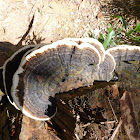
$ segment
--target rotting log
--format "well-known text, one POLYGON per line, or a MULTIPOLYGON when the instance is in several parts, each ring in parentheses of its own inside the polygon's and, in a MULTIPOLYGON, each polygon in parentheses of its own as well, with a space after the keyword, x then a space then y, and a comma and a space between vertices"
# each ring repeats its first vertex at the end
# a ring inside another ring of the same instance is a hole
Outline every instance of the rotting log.
POLYGON ((72 91, 67 93, 61 94, 56 97, 57 101, 58 110, 56 116, 51 120, 54 126, 58 133, 58 135, 61 139, 65 139, 70 140, 75 138, 84 139, 93 139, 97 138, 101 139, 103 137, 109 138, 110 136, 109 131, 108 133, 109 129, 113 128, 114 122, 111 124, 105 124, 109 121, 113 121, 114 120, 116 121, 109 104, 108 99, 109 97, 115 110, 119 115, 119 103, 116 102, 119 98, 119 94, 118 87, 112 82, 108 83, 104 82, 96 82, 94 86, 90 87, 80 88, 77 90, 72 91), (108 127, 106 126, 110 127, 106 130, 105 127, 108 127), (96 135, 94 136, 91 134, 95 133, 96 135), (101 123, 102 121, 103 125, 101 123))
MULTIPOLYGON (((119 101, 125 91, 130 91, 132 100, 134 106, 133 110, 136 114, 135 116, 135 120, 138 126, 139 131, 140 123, 139 115, 140 113, 140 91, 139 87, 140 83, 140 71, 139 73, 140 61, 128 61, 126 62, 119 62, 115 70, 115 74, 117 74, 119 80, 116 84, 112 83, 102 82, 95 82, 93 87, 86 87, 75 90, 69 92, 64 94, 60 94, 56 97, 57 103, 57 113, 55 117, 48 122, 40 122, 32 120, 26 117, 22 119, 20 112, 15 110, 7 100, 3 98, 0 108, 0 116, 3 121, 0 130, 0 138, 11 139, 20 138, 20 139, 24 136, 39 139, 44 137, 44 139, 50 138, 57 139, 57 136, 62 139, 93 139, 97 138, 100 139, 104 138, 105 139, 109 139, 113 133, 114 129, 116 127, 121 116, 120 103, 119 101), (27 135, 27 131, 28 129, 35 134, 31 136, 27 135), (109 104, 108 98, 112 104, 109 104), (44 136, 46 133, 48 137, 44 136), (37 126, 41 126, 41 130, 39 127, 37 126), (42 125, 45 124, 45 127, 42 125), (39 136, 42 134, 42 137, 39 136)), ((128 139, 130 135, 121 127, 123 133, 118 132, 115 137, 119 139, 124 138, 128 139)), ((125 120, 125 118, 122 119, 125 120)))
POLYGON ((130 93, 126 91, 123 94, 123 95, 120 100, 120 104, 121 116, 124 127, 127 134, 129 138, 129 139, 134 140, 139 140, 140 136, 139 130, 135 115, 135 112, 133 108, 134 105, 133 105, 131 97, 131 93, 130 93))

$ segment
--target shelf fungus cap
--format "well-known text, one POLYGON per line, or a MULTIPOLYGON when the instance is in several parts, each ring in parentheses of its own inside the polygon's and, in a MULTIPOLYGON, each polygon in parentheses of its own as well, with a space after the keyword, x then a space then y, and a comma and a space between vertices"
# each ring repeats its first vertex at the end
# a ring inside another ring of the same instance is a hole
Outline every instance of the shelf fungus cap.
POLYGON ((101 58, 101 63, 99 65, 98 73, 97 70, 94 74, 93 72, 94 76, 95 78, 96 76, 96 80, 101 80, 109 82, 112 78, 113 76, 112 74, 115 68, 116 64, 116 63, 113 56, 109 53, 106 52, 102 44, 102 42, 101 44, 98 40, 91 38, 65 38, 64 40, 72 41, 77 43, 78 44, 84 43, 88 43, 90 44, 97 49, 101 58))
POLYGON ((123 45, 118 45, 118 46, 108 49, 106 52, 111 54, 114 58, 116 62, 121 61, 127 61, 138 60, 139 62, 140 58, 140 47, 138 46, 123 45))
POLYGON ((47 120, 54 116, 56 112, 56 108, 55 95, 58 93, 66 92, 70 90, 78 88, 84 86, 88 86, 92 85, 94 81, 99 79, 98 73, 99 69, 99 65, 100 65, 102 61, 102 57, 99 50, 95 47, 89 43, 85 42, 80 43, 80 44, 74 41, 66 40, 61 40, 48 45, 46 45, 39 48, 26 55, 23 56, 20 64, 13 76, 11 94, 13 101, 20 110, 26 115, 31 118, 38 120, 47 120))
POLYGON ((102 44, 102 43, 97 40, 93 38, 66 38, 62 40, 64 40, 73 41, 77 43, 78 44, 84 43, 88 43, 95 47, 98 51, 101 57, 101 60, 103 60, 105 55, 105 50, 102 44))
POLYGON ((112 79, 113 75, 114 74, 112 74, 115 69, 116 65, 116 64, 115 60, 113 56, 107 52, 105 52, 105 56, 104 59, 99 66, 99 80, 103 80, 108 82, 112 79))
POLYGON ((26 55, 35 49, 39 48, 39 47, 43 46, 43 44, 40 44, 36 45, 29 45, 22 48, 17 51, 8 59, 6 61, 2 67, 1 70, 2 68, 2 74, 3 84, 2 91, 6 94, 8 99, 12 105, 13 105, 18 109, 19 109, 13 101, 13 99, 11 95, 11 91, 12 83, 14 81, 12 81, 14 74, 17 70, 20 64, 21 60, 24 55, 26 55))

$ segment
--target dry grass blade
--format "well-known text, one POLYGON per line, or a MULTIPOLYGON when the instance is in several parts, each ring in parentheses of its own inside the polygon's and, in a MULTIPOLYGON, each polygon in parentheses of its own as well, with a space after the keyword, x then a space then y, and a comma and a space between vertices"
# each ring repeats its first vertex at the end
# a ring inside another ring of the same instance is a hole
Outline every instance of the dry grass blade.
POLYGON ((111 140, 113 140, 120 127, 122 123, 122 121, 121 119, 118 125, 112 135, 110 139, 111 140))
POLYGON ((118 121, 113 108, 109 99, 108 97, 108 101, 110 105, 112 111, 117 123, 118 123, 118 121))

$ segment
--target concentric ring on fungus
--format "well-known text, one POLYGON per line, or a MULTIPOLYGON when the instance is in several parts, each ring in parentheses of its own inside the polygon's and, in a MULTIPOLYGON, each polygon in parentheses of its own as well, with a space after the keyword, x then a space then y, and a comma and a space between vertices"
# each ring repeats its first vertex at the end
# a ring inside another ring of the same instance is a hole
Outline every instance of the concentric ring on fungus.
POLYGON ((84 43, 88 43, 94 46, 98 51, 101 57, 101 60, 105 60, 104 59, 105 54, 104 56, 105 51, 103 46, 102 43, 101 44, 98 40, 91 38, 66 38, 62 40, 64 40, 73 41, 77 43, 78 44, 84 43))
POLYGON ((118 46, 111 48, 105 51, 110 54, 114 57, 114 58, 116 62, 121 61, 139 60, 140 62, 140 47, 138 46, 123 45, 118 45, 118 46))
POLYGON ((55 114, 56 110, 55 97, 54 97, 56 93, 67 91, 78 88, 84 86, 88 86, 93 84, 94 80, 98 80, 94 77, 94 73, 98 73, 99 65, 101 62, 101 57, 98 50, 92 45, 88 43, 81 43, 79 46, 76 42, 61 40, 54 43, 47 45, 35 50, 23 58, 18 69, 15 73, 13 77, 13 83, 11 91, 12 96, 15 103, 22 112, 28 116, 35 119, 42 120, 46 120, 51 118, 55 114))
POLYGON ((26 55, 33 50, 42 46, 43 46, 43 44, 40 44, 36 45, 29 45, 22 48, 17 51, 8 59, 7 59, 2 68, 3 70, 3 86, 5 86, 1 88, 4 89, 5 94, 6 94, 8 99, 12 105, 14 105, 18 110, 18 108, 14 102, 13 101, 13 97, 12 99, 11 92, 12 82, 13 76, 16 71, 18 68, 20 63, 23 56, 26 55))
POLYGON ((21 110, 24 114, 31 118, 38 120, 47 120, 51 118, 55 115, 56 111, 56 107, 55 96, 57 93, 61 93, 65 92, 85 86, 89 86, 93 84, 94 80, 101 80, 110 81, 112 77, 112 73, 115 67, 115 63, 114 59, 111 54, 107 53, 104 49, 101 43, 94 39, 83 38, 83 39, 76 38, 76 39, 71 38, 69 39, 64 39, 53 43, 49 45, 37 45, 36 47, 32 47, 28 46, 19 50, 11 58, 7 60, 3 67, 3 76, 5 91, 10 101, 16 108, 21 110), (18 59, 18 63, 14 62, 18 59), (12 71, 9 70, 14 67, 12 71), (10 76, 8 80, 9 74, 10 76))

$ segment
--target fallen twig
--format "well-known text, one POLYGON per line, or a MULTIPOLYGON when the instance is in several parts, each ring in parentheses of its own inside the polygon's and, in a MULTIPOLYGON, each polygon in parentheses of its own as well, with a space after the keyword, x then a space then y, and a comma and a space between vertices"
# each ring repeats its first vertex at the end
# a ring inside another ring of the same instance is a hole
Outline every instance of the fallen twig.
POLYGON ((113 140, 120 127, 122 123, 122 121, 121 119, 118 125, 112 135, 110 139, 111 140, 113 140))

